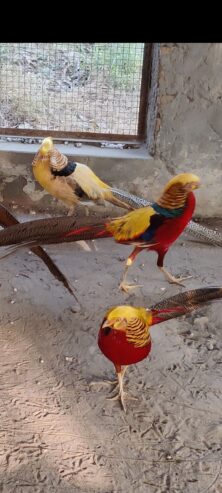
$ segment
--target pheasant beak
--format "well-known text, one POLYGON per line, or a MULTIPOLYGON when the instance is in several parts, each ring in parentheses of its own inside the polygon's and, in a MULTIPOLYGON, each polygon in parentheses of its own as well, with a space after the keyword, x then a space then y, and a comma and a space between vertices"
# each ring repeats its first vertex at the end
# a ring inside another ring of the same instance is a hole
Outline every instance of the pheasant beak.
POLYGON ((185 185, 185 189, 189 192, 190 191, 192 191, 201 187, 201 183, 200 181, 199 182, 195 182, 187 183, 189 184, 185 185))
POLYGON ((192 184, 190 185, 192 185, 192 189, 194 190, 200 188, 202 186, 200 181, 192 184))
POLYGON ((40 148, 40 153, 41 151, 42 156, 46 156, 51 150, 52 152, 53 147, 53 143, 51 138, 49 137, 44 139, 40 148))
POLYGON ((125 318, 119 317, 115 317, 110 320, 106 319, 102 326, 102 328, 112 328, 116 330, 124 330, 127 323, 127 321, 125 318))
POLYGON ((108 328, 112 328, 113 327, 115 323, 115 319, 111 320, 106 319, 102 325, 102 329, 108 328))

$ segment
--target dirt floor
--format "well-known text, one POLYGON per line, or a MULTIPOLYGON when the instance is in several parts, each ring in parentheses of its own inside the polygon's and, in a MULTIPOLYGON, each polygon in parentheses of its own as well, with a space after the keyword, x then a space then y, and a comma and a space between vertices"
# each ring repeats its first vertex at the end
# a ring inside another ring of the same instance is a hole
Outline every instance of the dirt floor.
MULTIPOLYGON (((131 278, 145 286, 129 296, 119 292, 117 288, 124 259, 131 248, 119 245, 108 239, 95 242, 97 249, 86 253, 76 244, 48 246, 47 250, 75 287, 82 308, 75 314, 76 302, 51 275, 39 259, 25 249, 1 261, 1 316, 0 411, 1 415, 0 436, 0 493, 7 493, 132 493, 222 493, 222 384, 222 347, 221 330, 222 303, 218 302, 186 317, 155 326, 151 330, 153 346, 150 358, 130 368, 126 378, 126 386, 140 400, 127 402, 127 415, 122 411, 118 402, 106 400, 112 389, 101 385, 90 386, 90 381, 114 378, 114 368, 97 347, 98 329, 107 308, 116 304, 128 304, 148 306, 185 288, 168 285, 155 266, 155 253, 142 253, 131 271, 131 278)), ((193 275, 193 279, 186 281, 186 288, 222 284, 221 249, 195 243, 183 238, 174 245, 166 257, 166 265, 174 274, 193 275)))

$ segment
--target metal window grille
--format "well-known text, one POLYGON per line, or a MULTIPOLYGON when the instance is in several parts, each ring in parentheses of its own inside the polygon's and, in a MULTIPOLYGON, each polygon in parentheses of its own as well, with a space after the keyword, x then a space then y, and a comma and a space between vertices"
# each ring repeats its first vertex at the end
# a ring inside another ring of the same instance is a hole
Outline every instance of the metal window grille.
POLYGON ((151 44, 138 43, 0 43, 0 134, 33 136, 43 136, 50 133, 54 137, 71 139, 82 138, 116 140, 142 140, 145 136, 147 113, 147 107, 151 59, 151 44))

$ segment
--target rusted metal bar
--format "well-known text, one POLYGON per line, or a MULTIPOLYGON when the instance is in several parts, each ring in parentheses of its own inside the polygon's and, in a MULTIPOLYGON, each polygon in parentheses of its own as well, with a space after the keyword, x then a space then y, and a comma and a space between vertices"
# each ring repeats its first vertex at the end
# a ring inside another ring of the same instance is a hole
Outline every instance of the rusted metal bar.
POLYGON ((152 49, 152 44, 147 42, 144 46, 144 53, 143 60, 142 75, 141 82, 140 101, 139 113, 138 124, 138 140, 142 140, 146 138, 147 117, 148 105, 148 100, 150 84, 151 69, 152 49))
POLYGON ((108 140, 117 141, 127 141, 140 140, 138 135, 113 134, 100 133, 82 132, 75 132, 48 130, 23 129, 14 128, 0 128, 0 135, 7 135, 19 137, 23 137, 22 136, 31 138, 49 136, 73 140, 81 139, 85 139, 87 138, 91 140, 101 140, 110 141, 108 140))

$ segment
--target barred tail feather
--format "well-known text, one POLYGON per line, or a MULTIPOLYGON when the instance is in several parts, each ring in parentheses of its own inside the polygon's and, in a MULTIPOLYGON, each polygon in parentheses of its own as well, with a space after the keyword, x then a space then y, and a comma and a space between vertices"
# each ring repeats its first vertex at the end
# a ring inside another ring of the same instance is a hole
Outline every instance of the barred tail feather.
POLYGON ((160 323, 167 320, 181 316, 194 310, 215 300, 222 299, 222 287, 206 287, 202 288, 191 290, 181 293, 166 299, 152 306, 151 309, 153 319, 152 321, 152 325, 160 323))
MULTIPOLYGON (((51 258, 44 249, 40 246, 35 246, 30 250, 43 261, 51 273, 57 280, 63 284, 65 288, 69 291, 69 293, 73 295, 77 302, 78 302, 73 290, 64 274, 60 270, 51 258)), ((0 203, 0 225, 3 227, 8 227, 12 225, 19 224, 19 221, 0 203)), ((9 253, 10 254, 19 247, 18 246, 13 248, 9 253)), ((8 254, 2 256, 2 258, 8 254)))
POLYGON ((64 216, 52 218, 40 219, 26 222, 13 225, 2 231, 0 231, 0 246, 20 245, 33 246, 33 245, 59 243, 91 239, 110 237, 112 234, 106 230, 106 223, 98 222, 92 225, 89 223, 89 219, 84 222, 86 223, 80 225, 78 221, 71 216, 64 216))

